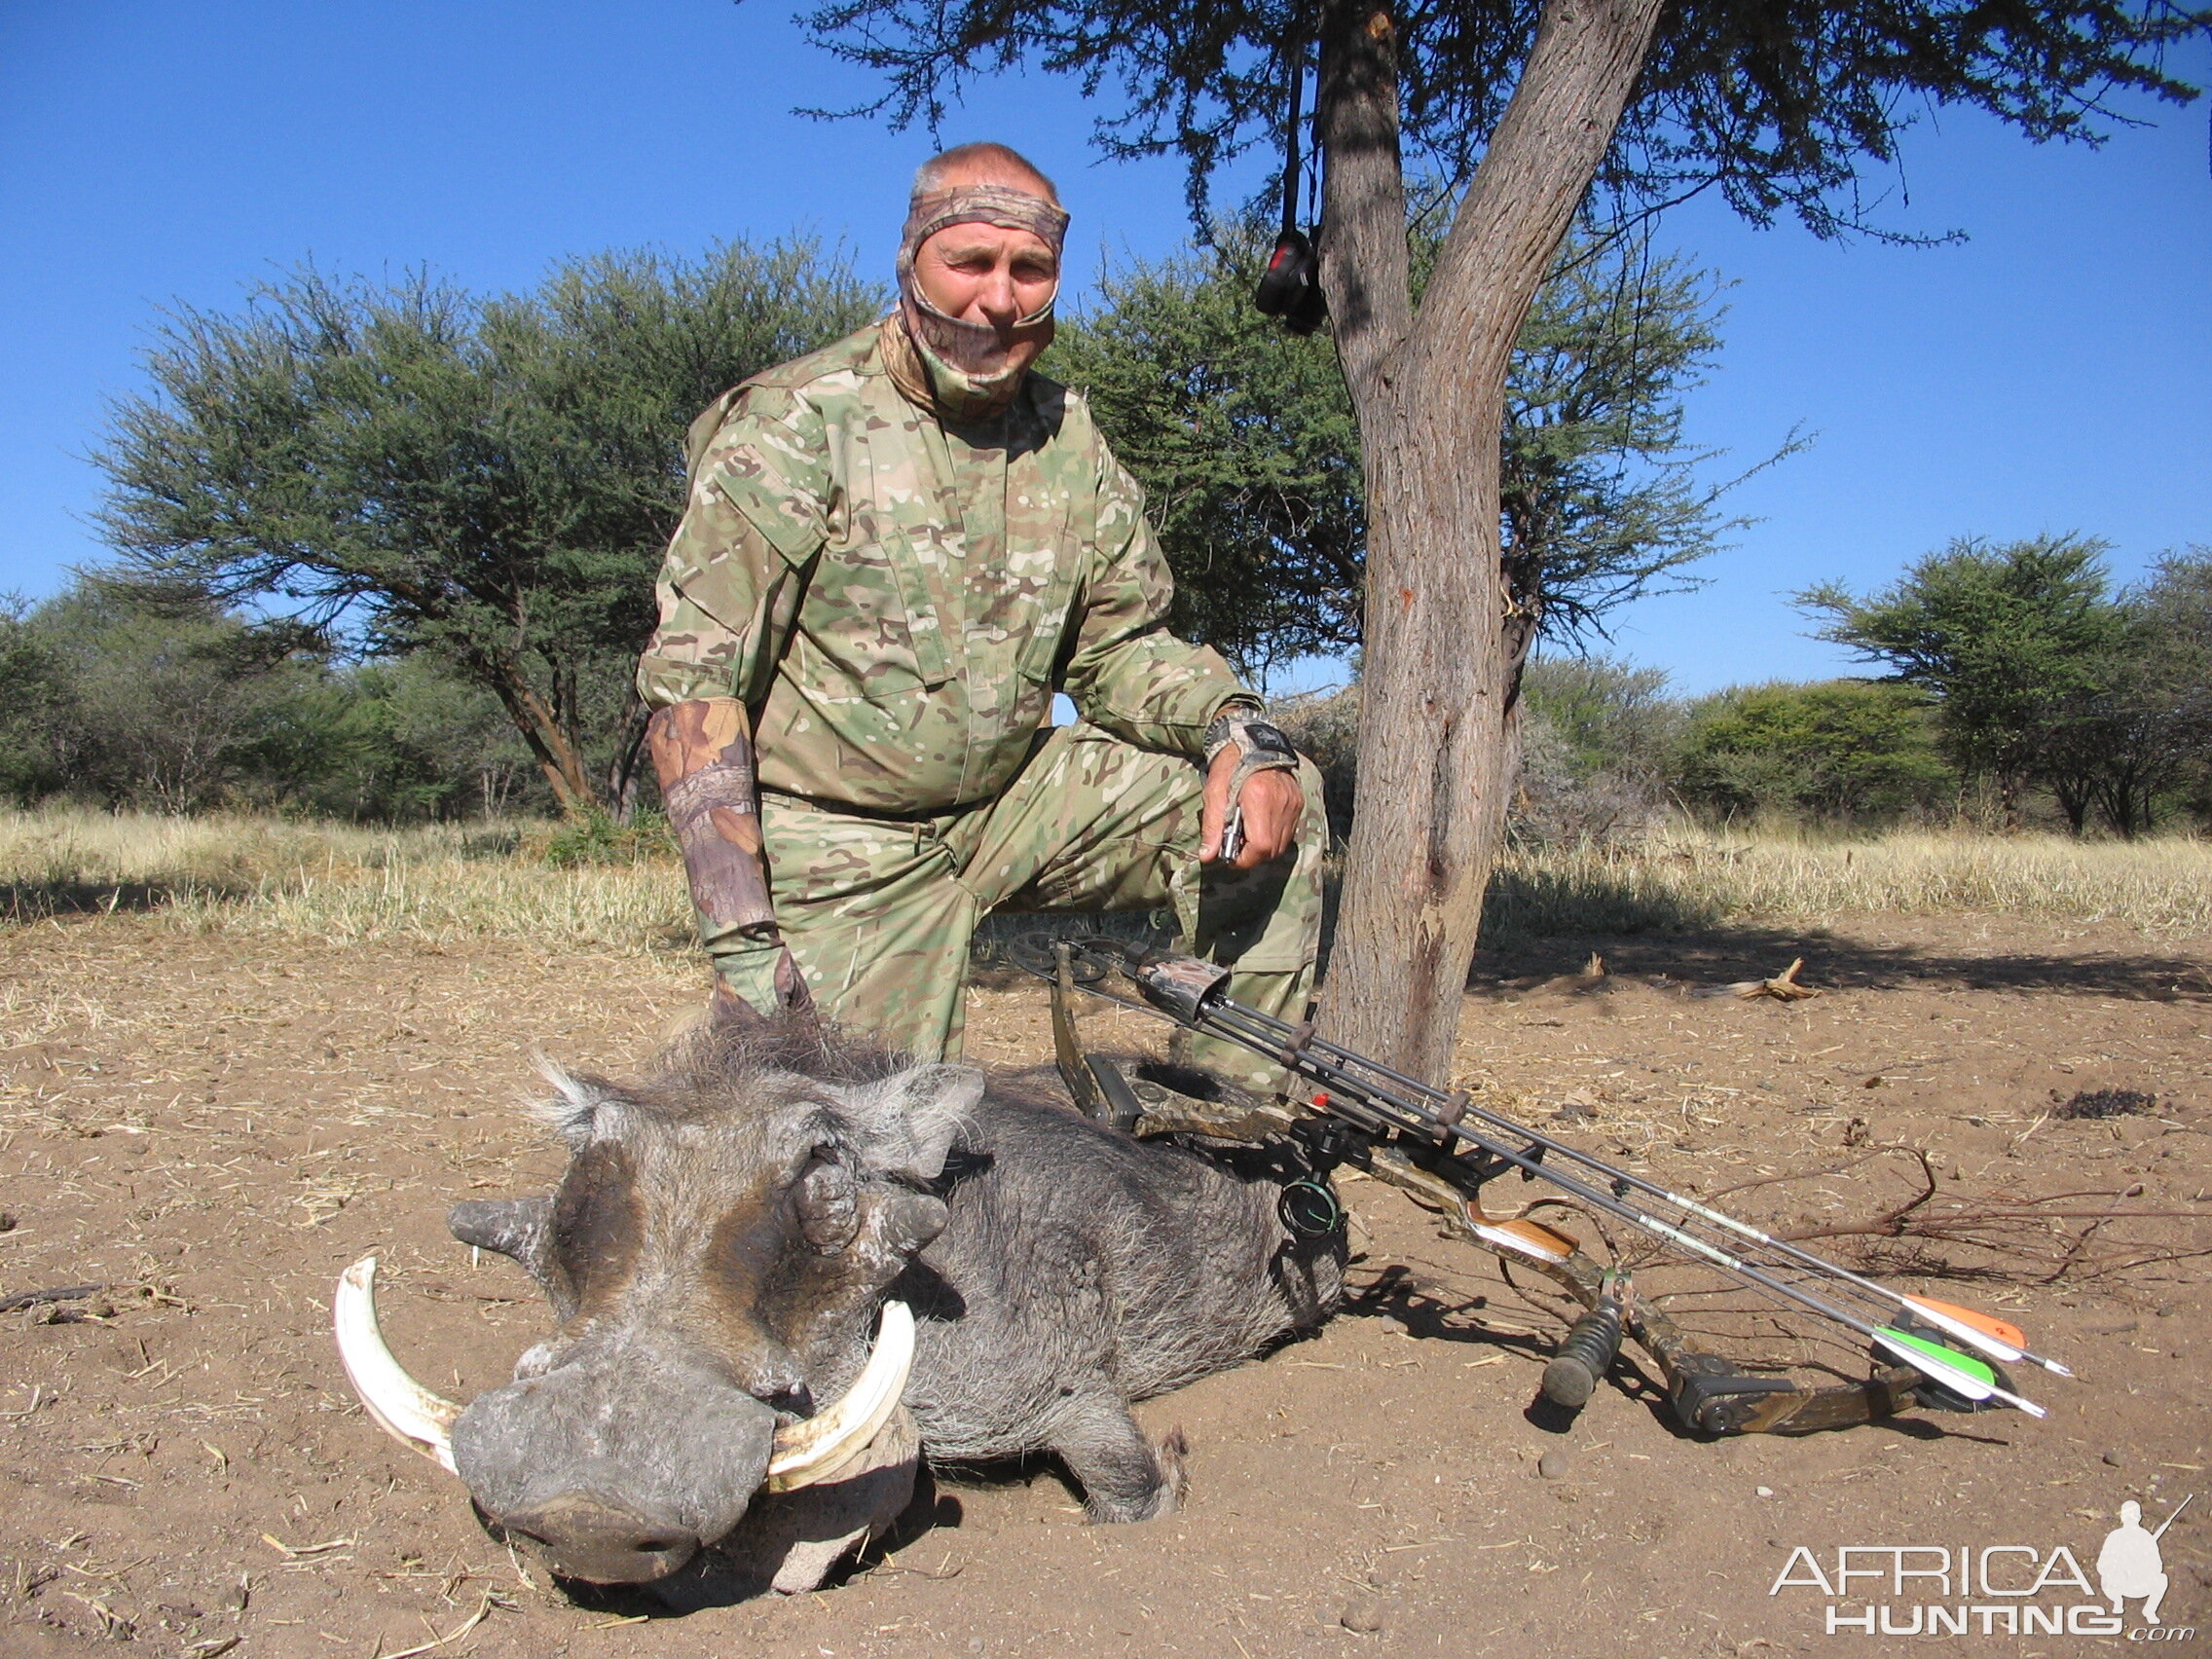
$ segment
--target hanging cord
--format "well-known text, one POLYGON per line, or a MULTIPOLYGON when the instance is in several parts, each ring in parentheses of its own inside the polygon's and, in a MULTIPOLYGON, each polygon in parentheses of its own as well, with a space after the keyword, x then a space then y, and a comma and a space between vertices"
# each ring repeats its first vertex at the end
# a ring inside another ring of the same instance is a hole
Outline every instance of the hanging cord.
POLYGON ((1298 189, 1303 160, 1304 88, 1307 42, 1302 31, 1290 34, 1284 45, 1284 154, 1280 230, 1253 295, 1253 304, 1263 314, 1279 318, 1288 332, 1300 337, 1310 335, 1327 316, 1327 304, 1319 283, 1313 243, 1297 226, 1298 189))
POLYGON ((1321 228, 1321 213, 1319 198, 1320 178, 1319 157, 1316 149, 1309 155, 1306 171, 1307 183, 1307 223, 1311 227, 1314 240, 1318 246, 1321 228))

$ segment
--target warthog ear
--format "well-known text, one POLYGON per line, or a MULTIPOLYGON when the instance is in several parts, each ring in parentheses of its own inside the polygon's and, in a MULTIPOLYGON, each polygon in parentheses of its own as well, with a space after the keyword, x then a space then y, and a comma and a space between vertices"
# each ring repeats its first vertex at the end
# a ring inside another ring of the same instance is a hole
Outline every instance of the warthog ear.
POLYGON ((460 1242, 508 1256, 531 1273, 564 1321, 573 1313, 576 1300, 572 1285, 554 1253, 551 1235, 553 1201, 548 1196, 498 1200, 464 1200, 452 1206, 448 1215, 448 1231, 460 1242))
POLYGON ((532 1116, 558 1134, 575 1152, 590 1143, 596 1114, 611 1095, 603 1080, 571 1074, 544 1055, 535 1056, 535 1068, 556 1092, 549 1098, 534 1098, 527 1103, 532 1116))
POLYGON ((866 1170, 920 1182, 934 1181, 941 1172, 952 1145, 985 1089, 984 1074, 975 1067, 933 1063, 918 1065, 877 1083, 838 1090, 844 1115, 856 1132, 866 1170))

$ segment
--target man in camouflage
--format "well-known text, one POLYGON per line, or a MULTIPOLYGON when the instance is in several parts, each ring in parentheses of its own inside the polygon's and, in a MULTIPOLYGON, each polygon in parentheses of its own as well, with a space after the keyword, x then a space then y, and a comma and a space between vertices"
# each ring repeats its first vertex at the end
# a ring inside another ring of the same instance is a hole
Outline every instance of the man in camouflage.
MULTIPOLYGON (((934 160, 919 173, 899 261, 900 303, 882 322, 726 392, 690 428, 690 499, 658 581, 660 623, 640 666, 639 689, 656 709, 651 744, 722 993, 762 1009, 809 998, 842 1022, 921 1056, 958 1056, 970 937, 991 908, 1070 912, 1172 908, 1186 945, 1234 968, 1229 994, 1290 1019, 1302 1014, 1314 968, 1325 828, 1317 771, 1289 753, 1219 655, 1165 632, 1172 580, 1143 516, 1141 491, 1111 455, 1080 395, 1028 371, 1050 338, 1065 217, 1049 180, 1004 146, 972 144, 934 160), (1054 691, 1074 702, 1074 724, 1047 727, 1054 691)), ((1251 1061, 1221 1049, 1189 1056, 1255 1083, 1251 1061)))

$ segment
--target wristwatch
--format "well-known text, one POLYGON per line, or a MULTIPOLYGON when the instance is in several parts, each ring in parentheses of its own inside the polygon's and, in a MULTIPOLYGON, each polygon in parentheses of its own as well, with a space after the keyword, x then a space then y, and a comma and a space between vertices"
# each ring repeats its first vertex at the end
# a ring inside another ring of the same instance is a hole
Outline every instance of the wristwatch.
POLYGON ((1281 729, 1260 718, 1260 711, 1251 704, 1232 703, 1216 716, 1205 731, 1203 753, 1209 766, 1223 748, 1235 743, 1239 753, 1239 771, 1248 772, 1270 769, 1295 769, 1299 760, 1295 748, 1281 729))

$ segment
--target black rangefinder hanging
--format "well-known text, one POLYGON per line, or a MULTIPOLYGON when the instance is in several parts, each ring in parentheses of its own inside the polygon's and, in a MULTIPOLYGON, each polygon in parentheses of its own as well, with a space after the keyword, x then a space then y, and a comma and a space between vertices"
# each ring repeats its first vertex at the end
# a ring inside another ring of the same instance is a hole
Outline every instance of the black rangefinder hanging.
POLYGON ((1326 302, 1320 286, 1317 255, 1309 239, 1296 228, 1286 228, 1279 236, 1267 268, 1254 293, 1254 305, 1264 314, 1280 318, 1288 331, 1301 337, 1312 334, 1327 314, 1326 302))
POLYGON ((1294 42, 1288 55, 1282 228, 1253 296, 1254 307, 1265 315, 1280 318, 1287 331, 1300 336, 1311 335, 1327 315, 1326 300, 1320 285, 1318 256, 1314 240, 1297 228, 1296 197, 1300 173, 1301 108, 1304 74, 1304 44, 1294 42))

